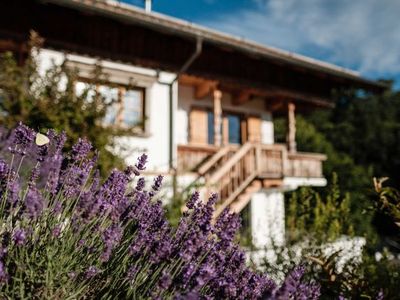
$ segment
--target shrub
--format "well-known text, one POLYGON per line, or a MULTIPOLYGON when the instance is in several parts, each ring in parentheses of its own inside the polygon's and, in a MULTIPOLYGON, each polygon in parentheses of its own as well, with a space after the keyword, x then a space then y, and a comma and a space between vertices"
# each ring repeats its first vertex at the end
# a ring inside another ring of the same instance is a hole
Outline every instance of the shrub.
POLYGON ((212 218, 217 195, 213 194, 205 203, 200 201, 198 192, 192 195, 176 229, 172 228, 165 219, 162 203, 157 194, 161 188, 163 176, 156 177, 150 190, 144 190, 144 179, 139 173, 145 169, 146 155, 139 157, 136 165, 121 171, 114 169, 103 183, 96 168, 97 154, 87 140, 79 139, 68 154, 63 155, 62 149, 66 139, 64 134, 49 130, 46 136, 40 135, 20 123, 6 143, 9 154, 9 164, 4 158, 0 158, 0 266, 1 298, 69 299, 92 298, 217 299, 316 299, 319 295, 319 285, 303 281, 304 269, 301 265, 294 268, 279 287, 265 274, 258 273, 246 266, 245 254, 233 240, 239 225, 238 217, 226 211, 213 223, 212 218))

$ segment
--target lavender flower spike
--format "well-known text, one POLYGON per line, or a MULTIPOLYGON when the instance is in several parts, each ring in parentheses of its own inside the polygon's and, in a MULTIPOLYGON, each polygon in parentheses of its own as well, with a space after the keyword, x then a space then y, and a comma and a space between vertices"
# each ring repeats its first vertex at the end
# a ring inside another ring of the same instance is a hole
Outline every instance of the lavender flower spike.
POLYGON ((193 209, 199 200, 200 196, 199 192, 197 191, 195 191, 191 196, 188 202, 186 203, 186 207, 189 209, 193 209))
POLYGON ((92 278, 97 275, 100 271, 99 270, 96 266, 91 266, 86 270, 85 274, 85 278, 88 279, 92 278))
POLYGON ((161 189, 162 183, 164 177, 162 175, 158 175, 154 180, 154 182, 152 186, 152 190, 149 194, 150 197, 152 197, 161 189))
POLYGON ((92 144, 86 139, 85 138, 83 139, 79 138, 77 142, 72 148, 71 155, 73 160, 79 161, 84 158, 88 155, 92 148, 92 144))
POLYGON ((19 246, 23 246, 25 244, 26 240, 26 235, 25 230, 21 229, 16 229, 13 235, 13 240, 15 244, 15 245, 19 246))
POLYGON ((14 148, 10 148, 11 153, 15 153, 15 152, 23 156, 26 155, 26 151, 28 147, 32 144, 36 135, 34 131, 20 122, 17 128, 14 130, 13 135, 13 144, 14 148))
POLYGON ((145 170, 148 156, 146 155, 148 154, 143 153, 137 160, 137 164, 136 162, 135 167, 134 174, 137 176, 141 175, 139 171, 141 171, 145 170))
POLYGON ((8 281, 9 277, 5 269, 4 263, 1 260, 0 263, 0 286, 2 283, 6 283, 8 281))

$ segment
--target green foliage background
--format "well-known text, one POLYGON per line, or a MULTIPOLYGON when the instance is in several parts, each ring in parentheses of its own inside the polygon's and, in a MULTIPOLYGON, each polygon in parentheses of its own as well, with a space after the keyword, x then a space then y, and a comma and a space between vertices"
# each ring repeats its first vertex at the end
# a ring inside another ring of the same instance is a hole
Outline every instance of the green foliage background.
MULTIPOLYGON (((54 65, 42 74, 40 73, 37 59, 40 50, 41 40, 35 33, 31 33, 30 52, 23 65, 18 64, 12 53, 8 52, 0 55, 0 124, 7 128, 15 128, 19 121, 42 132, 51 128, 59 131, 64 130, 69 138, 66 144, 67 151, 74 144, 79 137, 87 137, 93 144, 95 148, 100 150, 99 163, 100 169, 104 175, 113 167, 122 167, 122 160, 109 150, 113 144, 113 136, 118 132, 115 128, 102 126, 107 107, 112 103, 106 103, 102 96, 97 92, 94 84, 87 87, 81 95, 76 95, 75 84, 79 78, 76 70, 67 67, 66 63, 59 65, 54 65)), ((98 67, 92 74, 92 81, 97 82, 105 79, 98 67)))
MULTIPOLYGON (((296 116, 298 151, 304 151, 326 153, 329 159, 324 163, 324 176, 329 179, 333 173, 337 173, 338 181, 335 185, 337 175, 333 175, 331 187, 327 188, 311 189, 305 187, 286 196, 288 244, 306 240, 313 241, 303 253, 304 257, 311 254, 317 256, 314 263, 310 263, 311 275, 321 283, 324 296, 327 299, 341 293, 351 299, 367 299, 376 298, 378 293, 382 292, 386 299, 398 299, 400 282, 400 264, 397 256, 400 251, 399 228, 400 195, 397 189, 400 185, 400 175, 398 171, 400 167, 400 92, 389 89, 383 95, 369 95, 354 91, 336 93, 334 97, 336 105, 333 110, 315 111, 308 115, 296 116), (318 248, 325 243, 334 240, 342 234, 364 236, 366 241, 361 264, 356 262, 349 262, 340 274, 334 267, 334 262, 342 253, 329 257, 324 257, 318 254, 318 248), (375 180, 375 191, 372 178, 386 177, 390 180, 383 181, 375 180), (378 262, 374 256, 378 250, 382 257, 378 262)), ((286 134, 286 119, 275 119, 275 134, 278 142, 283 142, 286 134)), ((290 266, 294 262, 285 255, 282 260, 290 266)))
MULTIPOLYGON (((363 213, 371 204, 370 200, 372 192, 372 178, 386 176, 391 179, 386 183, 399 188, 400 182, 400 175, 398 171, 400 167, 400 92, 389 89, 382 95, 363 94, 356 91, 338 92, 334 95, 335 107, 330 110, 318 110, 308 115, 296 115, 296 138, 299 151, 326 153, 329 159, 324 163, 324 171, 325 177, 329 178, 333 172, 337 173, 339 179, 338 184, 341 191, 345 193, 350 193, 351 201, 350 205, 351 211, 350 217, 354 226, 355 233, 359 235, 374 234, 373 223, 381 234, 385 234, 385 221, 377 216, 367 216, 363 213)), ((286 128, 285 119, 281 118, 274 121, 277 141, 284 141, 286 128)), ((320 193, 326 193, 322 189, 320 193)))

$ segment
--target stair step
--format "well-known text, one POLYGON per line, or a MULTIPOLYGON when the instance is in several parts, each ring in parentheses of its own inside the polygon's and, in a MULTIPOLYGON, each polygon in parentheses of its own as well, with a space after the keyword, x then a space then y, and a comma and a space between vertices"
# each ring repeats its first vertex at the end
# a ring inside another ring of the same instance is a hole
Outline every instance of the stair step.
POLYGON ((236 213, 240 213, 241 210, 250 202, 252 195, 260 190, 262 186, 261 182, 258 180, 254 180, 252 184, 238 197, 237 198, 230 206, 231 211, 236 213))

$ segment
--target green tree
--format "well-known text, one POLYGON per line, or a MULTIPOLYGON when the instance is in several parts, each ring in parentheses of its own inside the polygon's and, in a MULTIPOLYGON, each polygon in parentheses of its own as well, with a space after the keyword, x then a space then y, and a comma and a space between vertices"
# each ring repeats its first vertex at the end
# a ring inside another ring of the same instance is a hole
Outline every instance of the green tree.
POLYGON ((12 53, 6 52, 0 56, 0 123, 7 128, 14 128, 20 121, 43 132, 47 129, 65 130, 69 139, 66 145, 67 149, 80 137, 86 137, 93 143, 95 148, 100 150, 99 160, 101 171, 104 173, 113 167, 122 167, 122 160, 109 150, 113 143, 113 135, 121 133, 113 128, 103 126, 102 121, 106 113, 106 108, 112 103, 106 103, 105 99, 97 92, 94 83, 105 79, 99 67, 92 73, 92 80, 93 84, 89 84, 82 94, 77 95, 75 88, 75 83, 78 78, 77 70, 68 68, 66 63, 59 65, 54 65, 41 75, 38 66, 38 54, 42 43, 41 38, 32 31, 28 55, 23 65, 18 64, 12 53))
MULTIPOLYGON (((336 173, 338 179, 336 183, 339 189, 344 193, 350 193, 350 209, 351 213, 349 216, 354 227, 356 235, 363 235, 372 231, 371 222, 371 218, 364 216, 363 211, 367 209, 370 204, 368 196, 372 191, 371 186, 372 168, 356 164, 353 158, 345 152, 337 151, 335 143, 327 138, 324 132, 318 130, 316 126, 304 116, 298 115, 296 118, 296 138, 299 151, 322 153, 326 154, 328 158, 323 164, 323 172, 326 178, 331 177, 333 173, 336 173)), ((278 142, 283 142, 286 132, 286 120, 282 118, 274 121, 276 136, 278 142)), ((317 191, 326 197, 328 190, 322 188, 317 191)), ((317 111, 315 115, 327 113, 324 111, 317 111)))

